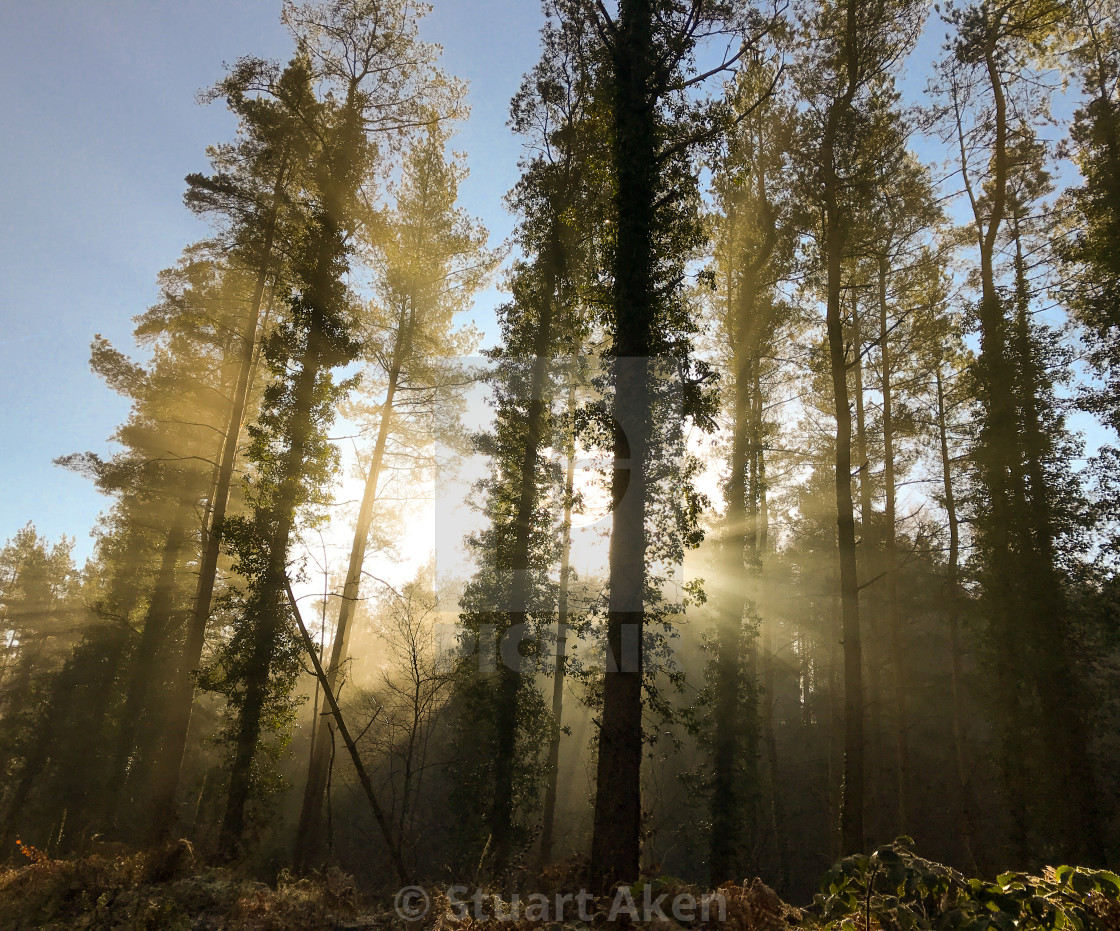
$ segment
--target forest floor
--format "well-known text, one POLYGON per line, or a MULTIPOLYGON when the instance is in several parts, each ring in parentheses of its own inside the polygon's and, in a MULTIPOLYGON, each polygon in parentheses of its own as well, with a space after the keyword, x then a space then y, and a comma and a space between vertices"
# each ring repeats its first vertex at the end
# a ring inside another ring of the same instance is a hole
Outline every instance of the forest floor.
POLYGON ((296 880, 283 872, 273 885, 252 880, 236 869, 199 864, 190 844, 185 840, 154 850, 136 852, 107 846, 103 852, 67 859, 53 859, 32 847, 21 846, 26 862, 17 866, 0 866, 0 931, 31 929, 145 929, 149 931, 295 931, 299 929, 375 929, 379 931, 569 931, 630 926, 639 931, 783 931, 827 929, 854 931, 949 928, 958 931, 1010 931, 1014 929, 1069 929, 1073 931, 1120 931, 1120 878, 1111 873, 1061 867, 1040 878, 1006 873, 993 883, 968 878, 892 845, 871 855, 846 858, 829 872, 811 909, 792 908, 759 880, 723 886, 718 890, 725 910, 681 919, 643 908, 643 903, 706 898, 704 891, 667 876, 617 889, 613 895, 591 900, 578 917, 565 909, 562 922, 521 911, 520 920, 479 913, 466 902, 436 888, 409 887, 424 903, 423 915, 408 921, 391 894, 379 897, 360 890, 352 877, 334 868, 296 880), (625 905, 638 906, 628 917, 625 905), (611 913, 623 903, 620 918, 611 913))
MULTIPOLYGON (((34 848, 22 847, 27 863, 0 868, 0 931, 31 929, 136 929, 188 931, 294 931, 298 929, 376 929, 382 931, 555 931, 560 928, 582 929, 606 924, 612 898, 602 897, 586 907, 593 920, 579 921, 572 905, 563 924, 523 918, 519 922, 487 914, 482 921, 474 917, 472 906, 459 911, 441 890, 431 888, 423 893, 431 907, 421 919, 405 920, 395 908, 392 896, 377 897, 362 893, 351 876, 334 869, 295 880, 282 873, 275 885, 250 880, 235 869, 199 865, 188 842, 180 841, 162 849, 130 853, 120 849, 68 859, 52 859, 34 848)), ((774 892, 757 880, 744 887, 726 887, 728 931, 783 931, 804 920, 801 913, 782 902, 774 892)), ((711 931, 723 924, 714 913, 709 921, 680 924, 671 918, 635 922, 623 917, 620 924, 660 931, 711 931)), ((635 887, 637 907, 642 907, 642 893, 635 887)), ((704 893, 693 889, 698 900, 704 893)))

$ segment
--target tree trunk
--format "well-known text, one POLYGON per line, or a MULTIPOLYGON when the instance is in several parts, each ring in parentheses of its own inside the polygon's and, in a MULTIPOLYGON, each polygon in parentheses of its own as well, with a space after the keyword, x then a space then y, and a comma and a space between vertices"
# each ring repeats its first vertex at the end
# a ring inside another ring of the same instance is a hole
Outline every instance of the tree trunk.
POLYGON ((836 421, 835 478, 843 649, 844 653, 844 704, 845 726, 843 791, 840 815, 842 852, 846 854, 861 850, 864 842, 863 813, 864 792, 862 658, 854 512, 851 476, 852 421, 847 380, 847 354, 840 308, 842 250, 839 215, 835 207, 828 214, 827 254, 827 328, 836 421))
POLYGON ((220 853, 229 859, 235 855, 243 833, 246 806, 250 797, 252 763, 258 746, 273 659, 286 617, 284 593, 287 577, 287 558, 295 517, 316 384, 321 370, 320 358, 322 335, 318 320, 320 313, 315 311, 296 380, 295 399, 286 431, 290 440, 282 473, 283 477, 274 508, 275 517, 265 541, 268 563, 246 609, 246 620, 253 628, 253 639, 244 673, 245 696, 240 708, 226 806, 219 842, 220 853))
POLYGON ((885 504, 882 535, 883 547, 883 564, 891 650, 895 682, 895 706, 898 819, 895 835, 906 834, 909 820, 909 787, 910 783, 909 722, 907 684, 909 680, 902 634, 902 622, 898 590, 896 540, 896 481, 895 477, 892 366, 890 351, 887 309, 887 264, 885 258, 880 258, 878 274, 880 342, 882 376, 885 504))
MULTIPOLYGON (((856 419, 855 451, 859 462, 860 538, 863 571, 866 578, 874 580, 880 570, 879 535, 875 526, 870 459, 865 412, 862 322, 856 291, 853 286, 852 301, 854 360, 853 365, 856 419)), ((868 682, 869 766, 868 791, 871 801, 873 821, 870 829, 873 838, 882 824, 878 814, 883 802, 882 771, 883 767, 882 728, 881 642, 880 609, 877 586, 868 585, 865 595, 861 620, 865 619, 870 641, 864 651, 868 682)))
MULTIPOLYGON (((404 362, 409 350, 411 323, 402 317, 398 329, 378 431, 361 502, 333 639, 331 656, 327 669, 328 682, 333 694, 337 693, 339 676, 346 660, 353 615, 359 599, 363 564, 373 521, 378 485, 391 424, 394 402, 404 362)), ((294 860, 297 871, 306 871, 316 853, 322 828, 323 799, 326 786, 326 776, 331 754, 330 742, 318 733, 313 740, 310 763, 295 841, 294 860)))
POLYGON ((657 154, 654 103, 650 86, 654 62, 651 0, 621 0, 612 58, 614 81, 612 161, 617 185, 613 299, 615 319, 613 412, 615 421, 612 527, 609 550, 609 595, 606 667, 604 679, 590 867, 591 881, 603 893, 620 881, 638 878, 641 834, 640 776, 643 739, 642 643, 646 578, 646 475, 651 412, 649 352, 651 347, 654 295, 654 263, 653 252, 657 154))
POLYGON ((717 615, 712 747, 713 779, 710 801, 709 878, 713 887, 738 877, 743 868, 749 818, 747 808, 754 792, 757 772, 749 745, 756 722, 743 719, 742 690, 754 685, 743 681, 743 663, 751 633, 744 631, 744 615, 750 610, 746 594, 747 572, 757 572, 757 518, 755 496, 757 485, 757 443, 752 435, 754 404, 752 372, 758 361, 754 358, 755 306, 748 292, 734 296, 732 311, 738 318, 736 345, 731 348, 734 362, 734 388, 731 461, 731 473, 727 489, 727 509, 719 547, 720 563, 713 600, 717 615))
MULTIPOLYGON (((499 640, 528 621, 533 585, 529 575, 531 568, 531 538, 538 498, 538 472, 543 428, 549 412, 547 385, 551 363, 556 278, 552 267, 548 271, 548 282, 538 324, 529 401, 526 417, 526 442, 519 474, 520 487, 514 525, 515 531, 511 563, 512 581, 506 627, 496 632, 499 640)), ((497 748, 494 764, 494 793, 489 816, 493 867, 496 873, 504 871, 509 862, 513 827, 514 771, 520 695, 524 677, 521 655, 500 648, 497 672, 497 748)))
POLYGON ((1059 570, 1055 524, 1051 501, 1051 487, 1044 461, 1051 445, 1046 437, 1038 395, 1043 375, 1030 325, 1030 297, 1018 217, 1012 216, 1012 234, 1015 242, 1016 310, 1014 329, 1014 352, 1018 362, 1018 391, 1022 422, 1021 440, 1023 444, 1033 547, 1023 554, 1028 559, 1027 578, 1034 583, 1033 609, 1036 615, 1039 665, 1036 673, 1042 708, 1042 724, 1057 777, 1048 795, 1057 802, 1057 815, 1063 822, 1066 848, 1097 863, 1104 863, 1105 847, 1101 831, 1100 809, 1090 756, 1086 703, 1075 677, 1068 649, 1070 612, 1064 581, 1059 570))
MULTIPOLYGON (((559 770, 559 755, 562 732, 562 719, 569 608, 571 531, 572 527, 572 497, 574 493, 575 459, 574 445, 569 441, 568 457, 565 474, 560 573, 558 599, 558 617, 556 647, 556 664, 553 677, 552 709, 553 729, 549 745, 547 782, 542 821, 540 863, 542 869, 552 862, 552 853, 559 770)), ((569 391, 568 411, 574 410, 575 396, 574 387, 569 391)))
POLYGON ((242 623, 251 624, 249 654, 242 675, 244 696, 240 704, 226 807, 219 839, 219 850, 226 859, 235 856, 244 830, 245 811, 251 792, 253 760, 257 751, 274 659, 286 622, 287 559, 305 475, 307 452, 317 426, 313 418, 323 372, 331 366, 331 336, 344 326, 338 317, 338 272, 346 267, 343 223, 346 179, 350 169, 360 130, 352 90, 343 115, 338 148, 327 155, 321 191, 323 203, 316 223, 300 299, 307 314, 305 340, 293 363, 298 367, 293 378, 290 406, 277 436, 286 446, 273 499, 258 503, 253 520, 264 549, 265 567, 253 581, 242 623))
MULTIPOLYGON (((156 662, 158 651, 166 644, 176 592, 176 575, 187 538, 184 513, 179 513, 174 518, 164 545, 160 564, 139 640, 131 657, 129 682, 110 777, 106 824, 115 825, 120 817, 120 804, 127 783, 135 783, 136 774, 134 754, 139 726, 151 703, 150 688, 157 675, 156 662)), ((149 718, 147 726, 156 726, 149 718)))
POLYGON ((962 845, 966 863, 974 872, 978 871, 975 853, 976 821, 976 809, 971 776, 971 763, 967 733, 968 707, 964 681, 963 662, 964 651, 960 632, 961 598, 959 579, 959 526, 952 475, 952 462, 949 449, 946 402, 942 374, 942 362, 938 360, 935 370, 938 410, 938 423, 943 479, 943 491, 949 531, 949 548, 947 561, 946 598, 951 660, 953 700, 953 727, 962 845))

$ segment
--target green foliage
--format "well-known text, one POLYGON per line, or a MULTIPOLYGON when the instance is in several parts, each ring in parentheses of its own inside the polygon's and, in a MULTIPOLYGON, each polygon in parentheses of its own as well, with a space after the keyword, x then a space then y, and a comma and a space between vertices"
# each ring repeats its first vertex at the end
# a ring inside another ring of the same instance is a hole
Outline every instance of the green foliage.
POLYGON ((967 877, 952 868, 915 856, 910 838, 902 837, 869 855, 859 854, 843 858, 825 876, 811 912, 829 929, 848 931, 871 928, 873 922, 886 931, 1010 931, 1014 929, 1070 929, 1078 931, 1107 927, 1120 916, 1120 876, 1108 871, 1059 866, 1044 878, 1013 872, 1001 874, 993 882, 967 877))

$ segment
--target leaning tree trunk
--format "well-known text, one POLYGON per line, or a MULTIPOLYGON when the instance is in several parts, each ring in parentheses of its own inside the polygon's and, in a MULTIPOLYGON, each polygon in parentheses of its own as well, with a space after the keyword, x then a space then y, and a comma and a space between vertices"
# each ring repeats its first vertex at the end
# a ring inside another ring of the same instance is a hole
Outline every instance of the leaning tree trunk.
MULTIPOLYGON (((364 560, 373 521, 378 486, 392 420, 393 407, 405 360, 410 348, 411 321, 403 315, 398 328, 377 435, 360 506, 327 671, 328 683, 333 695, 337 694, 339 676, 346 659, 353 617, 359 598, 364 560)), ((294 858, 297 870, 306 870, 315 854, 322 829, 323 803, 332 749, 330 741, 318 730, 313 738, 311 757, 296 836, 294 858)))

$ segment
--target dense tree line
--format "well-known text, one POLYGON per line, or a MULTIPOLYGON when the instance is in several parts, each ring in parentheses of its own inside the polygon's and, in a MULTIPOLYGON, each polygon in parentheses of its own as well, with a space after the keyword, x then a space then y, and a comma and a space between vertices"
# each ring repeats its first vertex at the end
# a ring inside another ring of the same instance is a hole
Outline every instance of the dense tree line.
POLYGON ((211 220, 211 234, 160 276, 160 301, 135 319, 140 362, 95 336, 91 366, 133 405, 109 458, 85 452, 62 458, 111 500, 84 569, 27 525, 0 551, 0 844, 24 837, 58 852, 188 837, 211 855, 270 869, 339 863, 377 883, 452 874, 511 883, 546 875, 565 854, 597 889, 659 871, 719 883, 751 874, 803 896, 833 859, 909 834, 922 854, 969 869, 1026 869, 1063 860, 1104 867, 1120 858, 1117 549, 1120 281, 1120 11, 1105 1, 981 0, 932 10, 913 0, 832 0, 773 7, 709 0, 544 0, 541 57, 512 102, 510 126, 525 142, 496 343, 471 365, 479 333, 459 321, 506 255, 456 202, 467 166, 449 147, 466 95, 421 37, 423 8, 404 0, 288 1, 281 12, 295 46, 288 64, 241 58, 209 92, 239 118, 236 139, 210 148, 211 171, 187 177, 186 207, 211 220), (426 490, 471 453, 489 464, 469 496, 477 512, 467 572, 429 560, 399 579, 382 577, 426 509, 426 490), (321 565, 320 601, 308 604, 314 534, 346 526, 346 559, 321 565), (357 515, 341 507, 342 447, 330 430, 340 420, 356 429, 357 515), (922 107, 905 107, 896 81, 904 64, 929 78, 922 107), (1078 104, 1065 138, 1054 139, 1051 109, 1064 80, 1078 104), (913 60, 922 30, 949 30, 937 62, 913 60), (481 387, 491 415, 473 434, 461 416, 481 387), (1091 458, 1068 417, 1095 417, 1091 458), (576 526, 597 512, 603 546, 576 526))

